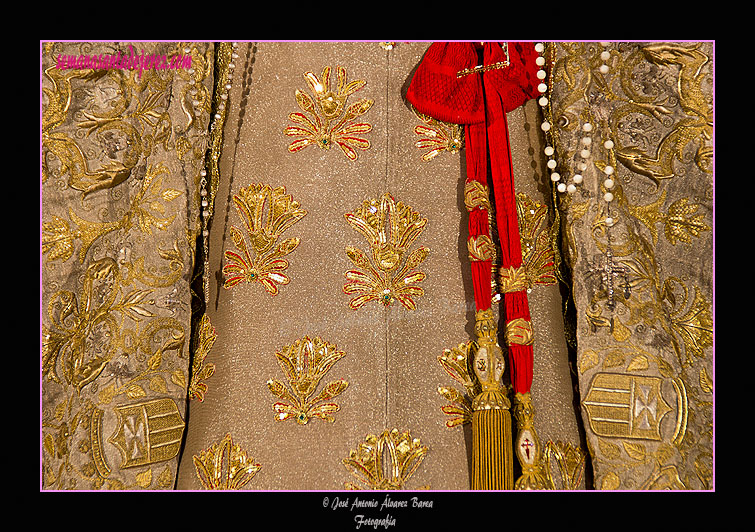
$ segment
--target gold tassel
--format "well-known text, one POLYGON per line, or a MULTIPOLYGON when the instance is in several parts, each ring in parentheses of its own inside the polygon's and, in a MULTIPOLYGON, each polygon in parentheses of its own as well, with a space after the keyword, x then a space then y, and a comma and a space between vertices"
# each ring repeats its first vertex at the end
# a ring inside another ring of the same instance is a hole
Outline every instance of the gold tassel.
POLYGON ((473 369, 483 390, 473 399, 472 435, 473 474, 472 481, 472 490, 509 490, 513 488, 513 451, 510 408, 510 402, 505 393, 501 380, 505 365, 502 351, 497 341, 497 330, 492 310, 486 310, 475 313, 475 329, 477 336, 476 348, 474 354, 473 369))

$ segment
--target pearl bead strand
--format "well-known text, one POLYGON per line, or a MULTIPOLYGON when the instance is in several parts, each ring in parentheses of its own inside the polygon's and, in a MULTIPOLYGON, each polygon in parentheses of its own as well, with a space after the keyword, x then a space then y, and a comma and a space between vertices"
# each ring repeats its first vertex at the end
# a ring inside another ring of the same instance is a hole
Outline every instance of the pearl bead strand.
MULTIPOLYGON (((202 235, 203 249, 203 283, 205 303, 208 301, 210 272, 209 255, 209 223, 212 212, 211 200, 208 189, 207 169, 206 165, 200 171, 200 184, 202 235)), ((222 127, 226 107, 236 65, 235 61, 239 58, 237 42, 233 42, 230 60, 227 65, 227 77, 220 87, 219 102, 209 128, 211 142, 218 129, 222 127)), ((213 164, 217 165, 218 153, 212 153, 213 164)))

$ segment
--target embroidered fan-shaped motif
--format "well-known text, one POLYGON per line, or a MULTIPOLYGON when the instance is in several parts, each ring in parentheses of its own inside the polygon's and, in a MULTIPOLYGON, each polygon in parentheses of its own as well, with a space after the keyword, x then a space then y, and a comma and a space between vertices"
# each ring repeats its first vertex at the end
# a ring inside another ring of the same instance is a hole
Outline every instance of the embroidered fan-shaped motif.
POLYGON ((227 290, 241 283, 261 283, 267 292, 273 295, 278 294, 278 285, 286 285, 291 281, 286 273, 289 263, 284 257, 294 251, 299 244, 299 238, 280 239, 284 232, 308 213, 293 198, 285 193, 285 187, 273 188, 269 185, 260 183, 241 189, 233 198, 234 204, 244 224, 246 235, 235 226, 230 226, 230 234, 236 251, 230 250, 225 251, 226 264, 222 270, 226 277, 224 286, 227 290))
POLYGON ((221 440, 193 457, 193 461, 198 479, 204 488, 210 490, 239 490, 249 483, 262 466, 254 461, 238 444, 234 443, 231 434, 226 434, 221 440))
POLYGON ((276 420, 283 421, 292 418, 302 425, 307 424, 311 418, 318 418, 330 422, 334 422, 333 414, 339 411, 340 406, 330 401, 348 388, 348 382, 342 379, 330 382, 314 395, 323 376, 346 354, 334 345, 327 342, 318 337, 311 339, 306 336, 279 350, 275 355, 284 374, 288 381, 288 386, 276 379, 272 379, 267 382, 268 387, 273 395, 284 400, 273 404, 276 420))
MULTIPOLYGON (((409 431, 400 432, 396 429, 383 431, 379 436, 369 433, 356 449, 350 452, 350 457, 341 461, 349 471, 353 475, 369 489, 382 490, 398 490, 405 489, 406 484, 419 467, 429 451, 428 447, 421 444, 420 438, 412 438, 409 431)), ((346 489, 357 490, 361 489, 359 485, 350 482, 345 484, 346 489)), ((428 485, 418 489, 429 489, 428 485)))
POLYGON ((424 290, 416 284, 425 279, 426 274, 415 269, 424 261, 430 250, 422 245, 407 255, 408 250, 425 228, 427 220, 406 204, 397 201, 389 194, 385 194, 379 199, 367 200, 357 209, 344 215, 348 223, 365 237, 370 247, 370 254, 352 246, 346 247, 346 253, 356 268, 345 273, 346 281, 343 289, 346 294, 356 294, 349 304, 352 309, 357 309, 370 301, 379 301, 387 306, 398 300, 408 311, 416 308, 415 298, 424 294, 424 290))
POLYGON ((289 119, 297 124, 284 128, 284 134, 293 137, 301 137, 291 143, 288 148, 290 152, 297 152, 311 145, 316 145, 323 149, 329 150, 333 145, 337 145, 350 160, 356 160, 358 156, 356 149, 365 150, 370 147, 369 141, 359 136, 370 131, 373 127, 368 123, 354 120, 366 113, 373 105, 373 100, 365 98, 357 101, 347 106, 347 99, 366 85, 366 81, 362 80, 347 82, 347 73, 343 66, 336 67, 337 86, 335 91, 331 90, 331 67, 324 67, 320 79, 313 72, 306 72, 304 76, 312 96, 300 90, 295 93, 296 101, 301 111, 289 114, 289 119))

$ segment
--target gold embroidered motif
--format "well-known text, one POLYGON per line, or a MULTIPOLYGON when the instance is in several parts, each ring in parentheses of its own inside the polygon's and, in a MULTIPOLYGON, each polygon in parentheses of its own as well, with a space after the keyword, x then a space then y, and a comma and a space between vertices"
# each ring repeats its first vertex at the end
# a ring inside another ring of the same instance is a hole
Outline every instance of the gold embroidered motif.
POLYGON ((387 306, 397 299, 408 311, 417 308, 413 297, 424 296, 424 290, 415 284, 424 280, 426 276, 423 272, 413 270, 423 262, 429 253, 429 249, 423 246, 412 251, 404 262, 404 255, 412 244, 420 235, 428 222, 409 206, 401 202, 397 203, 391 195, 386 193, 378 200, 365 200, 361 207, 344 215, 348 223, 368 240, 371 251, 371 258, 360 249, 350 246, 346 247, 346 254, 358 269, 345 272, 346 282, 343 289, 346 294, 359 294, 350 301, 349 306, 353 309, 358 309, 368 301, 377 300, 387 306))
POLYGON ((278 242, 283 232, 306 215, 308 211, 301 209, 299 203, 286 194, 283 186, 274 189, 268 185, 260 183, 241 188, 238 194, 233 197, 234 204, 245 225, 255 255, 252 257, 244 235, 237 227, 231 225, 230 232, 235 247, 240 253, 229 250, 224 251, 227 263, 223 268, 223 272, 226 276, 224 286, 227 290, 242 282, 260 282, 268 293, 274 295, 278 294, 278 286, 290 283, 289 277, 284 273, 290 263, 283 257, 295 250, 299 243, 299 238, 291 238, 278 242))
POLYGON ((285 346, 275 355, 283 372, 288 380, 290 387, 285 386, 282 382, 272 379, 267 382, 268 387, 273 395, 288 401, 275 403, 273 407, 276 413, 275 419, 280 422, 293 417, 300 424, 307 424, 311 418, 318 418, 334 423, 333 413, 340 411, 339 405, 330 402, 321 404, 341 394, 348 386, 348 382, 342 379, 328 383, 316 396, 312 397, 320 381, 336 362, 346 355, 343 351, 338 350, 336 346, 325 341, 318 337, 311 339, 306 336, 290 345, 285 346))
POLYGON ((583 451, 577 446, 559 441, 555 442, 549 440, 545 445, 543 451, 543 459, 546 477, 551 489, 576 490, 580 489, 581 484, 585 469, 585 461, 586 457, 583 451), (556 463, 559 476, 559 480, 556 479, 553 471, 552 462, 556 463))
POLYGON ((204 313, 198 326, 196 346, 194 350, 192 361, 192 371, 189 385, 188 394, 189 400, 198 399, 201 403, 208 388, 206 384, 202 381, 209 378, 214 374, 215 366, 213 363, 205 363, 205 360, 209 353, 217 337, 214 327, 211 324, 208 316, 204 313))
MULTIPOLYGON (((379 436, 370 433, 356 450, 352 450, 349 457, 342 462, 349 472, 370 489, 377 490, 399 490, 404 489, 406 484, 421 464, 429 451, 428 447, 422 445, 419 438, 411 438, 409 431, 399 432, 397 428, 390 431, 386 430, 379 436)), ((352 490, 363 489, 352 482, 346 482, 345 487, 352 490)), ((429 489, 428 485, 418 489, 429 489)))
POLYGON ((251 458, 247 454, 239 445, 233 442, 232 436, 228 432, 220 442, 214 444, 208 449, 201 451, 199 455, 192 456, 198 479, 204 488, 210 490, 239 490, 248 484, 261 468, 262 466, 251 458))
MULTIPOLYGON (((658 43, 642 47, 642 53, 647 62, 662 65, 672 64, 679 67, 678 94, 680 108, 685 112, 686 116, 674 122, 673 129, 659 142, 654 154, 647 154, 637 146, 619 147, 616 151, 616 157, 623 165, 633 172, 646 176, 659 187, 661 180, 669 179, 677 175, 673 167, 675 160, 684 161, 684 150, 690 144, 698 146, 694 156, 694 161, 699 169, 708 173, 712 172, 711 164, 713 153, 711 144, 713 121, 713 106, 705 97, 706 90, 702 86, 708 79, 709 74, 704 67, 711 59, 700 48, 700 43, 691 47, 672 43, 658 43)), ((632 111, 638 113, 652 112, 656 116, 672 113, 669 109, 663 105, 645 102, 645 98, 637 97, 636 102, 630 99, 632 111)), ((610 120, 613 128, 621 128, 622 120, 610 120)), ((621 138, 614 134, 611 138, 621 138)), ((629 90, 629 84, 624 90, 629 90)))
POLYGON ((470 366, 473 356, 474 342, 460 343, 457 347, 444 350, 443 354, 438 357, 438 361, 445 371, 456 381, 464 386, 466 395, 454 388, 449 388, 442 386, 438 387, 438 393, 443 397, 452 403, 444 406, 440 409, 446 414, 453 417, 445 422, 448 429, 462 424, 471 423, 472 419, 472 398, 476 397, 482 390, 470 366))
POLYGON ((463 145, 463 126, 456 124, 448 123, 437 120, 427 115, 423 114, 412 108, 416 117, 426 125, 417 125, 414 129, 415 133, 421 137, 414 145, 421 150, 427 150, 421 157, 424 161, 428 161, 434 158, 443 151, 454 154, 459 152, 463 145))
POLYGON ((337 80, 337 91, 333 92, 330 87, 330 79, 331 67, 324 67, 320 81, 313 72, 306 72, 304 75, 314 99, 300 90, 295 92, 296 101, 302 112, 289 113, 289 119, 299 125, 286 127, 283 132, 288 136, 304 138, 293 141, 287 149, 293 153, 311 145, 316 145, 328 151, 335 142, 350 160, 356 160, 358 156, 355 149, 365 150, 370 147, 369 141, 355 135, 371 132, 372 126, 367 123, 354 123, 353 120, 367 112, 374 103, 371 99, 361 99, 344 109, 348 97, 358 91, 366 85, 366 81, 362 80, 348 82, 345 67, 340 66, 336 68, 337 80))
POLYGON ((470 261, 492 261, 495 257, 495 246, 489 235, 477 235, 469 238, 467 242, 468 253, 470 261))
POLYGON ((511 267, 507 268, 501 267, 499 270, 499 288, 502 293, 507 293, 525 290, 528 284, 527 282, 526 271, 524 267, 515 268, 511 267))
POLYGON ((42 355, 43 376, 60 383, 59 370, 63 375, 65 381, 79 392, 98 377, 121 343, 121 328, 115 314, 129 314, 135 318, 153 316, 150 312, 142 306, 143 301, 152 292, 145 290, 136 290, 122 296, 121 300, 116 302, 118 295, 121 291, 119 270, 115 260, 105 257, 90 264, 86 271, 82 291, 79 297, 71 291, 59 291, 50 298, 47 311, 52 327, 43 326, 42 355))
POLYGON ((537 285, 552 285, 557 283, 555 272, 555 253, 550 241, 550 235, 547 227, 548 207, 538 203, 523 193, 519 193, 516 197, 517 215, 520 235, 522 262, 526 279, 527 288, 532 288, 537 285))
POLYGON ((172 223, 176 215, 166 217, 162 216, 166 209, 164 203, 172 201, 180 196, 181 192, 172 188, 163 188, 163 174, 168 173, 168 169, 160 163, 148 167, 128 210, 120 220, 112 222, 93 222, 81 218, 69 207, 69 217, 74 227, 73 230, 66 220, 53 215, 53 220, 42 224, 42 254, 48 254, 47 261, 58 260, 67 261, 73 254, 75 240, 81 240, 79 255, 80 263, 84 262, 88 251, 94 242, 108 233, 118 230, 128 231, 135 226, 145 234, 152 235, 154 229, 165 231, 172 223))
POLYGON ((172 459, 178 455, 185 424, 179 413, 177 405, 173 399, 167 398, 162 398, 133 404, 116 406, 114 409, 118 417, 117 431, 107 440, 120 451, 123 459, 120 468, 126 468, 136 467, 172 459))
POLYGON ((489 197, 489 188, 478 181, 474 180, 467 180, 465 184, 464 195, 465 206, 468 211, 471 211, 475 208, 480 208, 491 212, 491 207, 489 197))
POLYGON ((520 345, 532 345, 534 341, 534 334, 531 322, 522 318, 517 318, 506 323, 505 332, 507 345, 517 344, 520 345))

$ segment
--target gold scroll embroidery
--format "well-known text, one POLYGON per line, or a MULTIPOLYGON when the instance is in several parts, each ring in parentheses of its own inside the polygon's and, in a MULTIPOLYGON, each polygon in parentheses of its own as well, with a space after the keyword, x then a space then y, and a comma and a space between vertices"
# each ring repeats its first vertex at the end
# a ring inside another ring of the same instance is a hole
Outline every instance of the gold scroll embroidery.
POLYGON ((412 108, 416 117, 426 125, 415 125, 414 132, 421 137, 415 143, 415 147, 421 150, 428 150, 420 156, 424 161, 428 161, 434 158, 443 151, 454 154, 459 152, 463 145, 463 128, 461 125, 443 122, 421 113, 412 108))
MULTIPOLYGON (((379 490, 400 490, 405 488, 406 484, 419 467, 429 451, 427 446, 422 445, 419 438, 412 438, 409 431, 400 432, 396 429, 383 431, 379 436, 372 434, 367 435, 364 441, 360 443, 356 450, 351 450, 349 458, 343 459, 342 462, 349 472, 370 489, 379 490)), ((344 486, 351 490, 360 490, 359 486, 348 481, 344 486)), ((428 485, 418 489, 429 489, 428 485)))
POLYGON ((358 309, 369 301, 376 300, 387 306, 397 299, 408 311, 416 308, 415 297, 424 295, 424 290, 416 284, 424 280, 426 276, 423 272, 415 270, 427 257, 429 249, 422 246, 411 252, 404 261, 404 256, 413 243, 422 233, 427 222, 420 214, 404 203, 396 201, 391 195, 386 193, 379 199, 365 200, 359 208, 344 215, 348 223, 365 237, 370 245, 371 257, 361 250, 352 246, 346 247, 346 254, 357 269, 345 272, 346 282, 343 289, 346 294, 359 294, 348 303, 352 309, 358 309))
POLYGON ((231 225, 230 232, 234 245, 238 251, 226 250, 224 255, 228 263, 222 268, 226 278, 224 286, 227 290, 242 282, 260 282, 268 293, 274 295, 278 294, 278 285, 286 285, 291 281, 285 273, 289 264, 284 257, 296 249, 299 243, 299 238, 289 238, 279 242, 282 233, 306 215, 307 211, 301 208, 299 203, 286 193, 283 186, 274 189, 269 185, 260 183, 241 188, 238 194, 233 197, 234 204, 245 225, 255 256, 251 255, 246 239, 239 228, 231 225))
POLYGON ((334 422, 333 414, 340 409, 338 405, 329 401, 342 393, 348 386, 348 382, 342 379, 328 383, 316 396, 312 397, 320 381, 336 362, 346 355, 343 351, 338 350, 336 346, 325 341, 318 337, 311 339, 307 336, 291 344, 283 347, 275 355, 283 372, 288 380, 290 387, 273 378, 267 382, 268 388, 274 396, 287 400, 289 402, 277 402, 272 406, 276 413, 275 419, 281 422, 292 417, 300 424, 307 424, 311 418, 319 418, 329 422, 334 422))
POLYGON ((262 466, 253 459, 237 444, 233 442, 232 436, 228 432, 220 442, 214 443, 208 450, 202 450, 199 454, 192 457, 198 479, 204 488, 210 490, 240 490, 253 479, 262 466))
POLYGON ((370 142, 356 135, 369 132, 373 128, 370 124, 362 122, 356 123, 352 121, 367 112, 373 105, 373 100, 365 98, 345 107, 348 97, 358 91, 366 85, 366 81, 362 80, 348 82, 345 67, 336 66, 337 84, 336 92, 332 91, 330 85, 331 67, 324 67, 320 80, 313 72, 306 72, 304 75, 313 97, 297 89, 295 96, 298 105, 302 112, 289 113, 289 119, 298 124, 284 128, 284 134, 293 137, 304 137, 293 141, 287 149, 293 153, 301 150, 310 145, 315 145, 327 150, 335 143, 350 160, 356 160, 358 156, 355 149, 365 150, 370 147, 370 142))
POLYGON ((474 342, 460 343, 457 347, 444 350, 443 354, 437 358, 442 367, 454 380, 463 385, 466 395, 455 388, 450 388, 440 385, 437 390, 439 394, 451 403, 443 406, 441 410, 452 418, 446 421, 446 427, 452 428, 461 424, 472 423, 472 398, 476 397, 481 391, 481 387, 474 372, 469 368, 474 355, 474 342))

